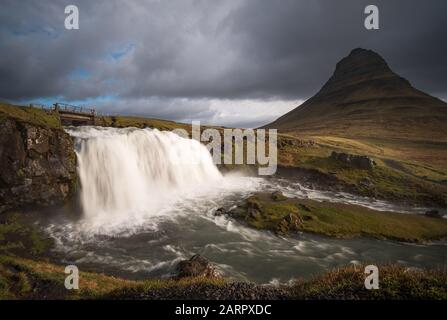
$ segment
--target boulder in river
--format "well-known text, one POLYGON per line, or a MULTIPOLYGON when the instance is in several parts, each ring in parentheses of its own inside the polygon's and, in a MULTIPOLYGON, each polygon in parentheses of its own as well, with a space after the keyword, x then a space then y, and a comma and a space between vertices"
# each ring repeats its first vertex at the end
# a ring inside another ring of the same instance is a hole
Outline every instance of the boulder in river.
POLYGON ((273 192, 271 196, 274 201, 282 201, 287 199, 286 195, 285 197, 284 194, 280 191, 277 191, 273 192))
POLYGON ((214 216, 221 216, 227 214, 227 212, 224 208, 220 207, 222 208, 218 208, 214 213, 214 216))
POLYGON ((180 261, 177 265, 176 270, 177 271, 176 278, 178 279, 190 277, 215 278, 221 277, 213 264, 209 262, 209 260, 202 256, 197 254, 190 258, 192 259, 180 261))
POLYGON ((301 218, 298 214, 295 214, 291 213, 286 216, 279 222, 277 226, 276 233, 284 235, 286 235, 291 231, 298 231, 301 227, 303 223, 303 222, 301 218))

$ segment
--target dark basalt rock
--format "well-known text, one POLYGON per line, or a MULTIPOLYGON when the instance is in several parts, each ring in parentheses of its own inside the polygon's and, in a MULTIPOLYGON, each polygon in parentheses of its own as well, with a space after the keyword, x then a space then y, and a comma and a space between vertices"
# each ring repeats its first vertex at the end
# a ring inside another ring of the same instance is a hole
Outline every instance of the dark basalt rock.
POLYGON ((370 157, 362 155, 355 155, 344 153, 338 153, 334 151, 333 151, 330 157, 332 159, 341 162, 346 165, 352 168, 356 168, 366 170, 373 170, 376 164, 375 161, 370 158, 370 157))
POLYGON ((192 257, 191 259, 187 260, 180 261, 177 265, 176 269, 177 273, 175 277, 176 279, 191 277, 214 278, 220 277, 220 275, 213 264, 210 263, 209 260, 202 256, 197 254, 192 257))
POLYGON ((440 211, 436 210, 430 210, 426 212, 425 211, 425 215, 432 218, 443 218, 443 215, 438 212, 440 211))
POLYGON ((38 126, 8 118, 0 121, 0 212, 11 209, 35 205, 42 206, 61 204, 74 193, 76 186, 76 158, 72 140, 68 134, 61 129, 47 128, 38 126))
POLYGON ((220 207, 222 208, 218 208, 214 213, 214 216, 219 216, 227 214, 227 212, 224 208, 220 207))

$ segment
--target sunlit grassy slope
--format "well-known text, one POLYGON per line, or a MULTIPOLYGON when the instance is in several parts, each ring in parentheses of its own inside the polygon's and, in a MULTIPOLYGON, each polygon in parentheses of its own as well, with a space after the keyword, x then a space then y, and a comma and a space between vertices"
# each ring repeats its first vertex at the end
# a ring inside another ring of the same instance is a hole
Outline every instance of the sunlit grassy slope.
POLYGON ((338 180, 343 184, 351 187, 357 192, 369 196, 382 198, 394 201, 425 204, 429 206, 436 206, 447 207, 447 143, 441 142, 426 142, 395 139, 358 139, 330 136, 307 136, 303 137, 284 135, 291 139, 314 141, 314 145, 303 147, 288 145, 284 146, 279 152, 279 164, 283 167, 313 169, 338 180), (333 151, 359 155, 366 155, 372 158, 377 164, 373 170, 362 170, 349 167, 329 157, 333 151), (367 180, 367 185, 363 182, 367 180))
POLYGON ((0 121, 10 118, 23 122, 46 127, 51 128, 61 128, 59 118, 57 114, 49 110, 45 110, 41 109, 28 107, 24 106, 18 106, 5 103, 0 103, 0 121))

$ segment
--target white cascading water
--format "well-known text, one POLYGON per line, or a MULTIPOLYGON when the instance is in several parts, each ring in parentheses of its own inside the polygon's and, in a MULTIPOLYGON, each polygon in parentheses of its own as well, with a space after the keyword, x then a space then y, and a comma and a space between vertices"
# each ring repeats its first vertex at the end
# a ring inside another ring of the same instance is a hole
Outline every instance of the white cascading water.
POLYGON ((64 260, 80 265, 97 266, 101 271, 114 273, 119 270, 125 274, 141 278, 170 276, 178 261, 187 259, 197 252, 211 257, 226 274, 241 279, 266 283, 273 280, 284 282, 297 276, 307 277, 322 269, 365 259, 378 261, 394 259, 419 267, 427 265, 439 265, 444 259, 445 243, 427 246, 409 246, 370 239, 353 240, 339 240, 302 234, 297 238, 283 238, 247 227, 225 216, 214 216, 215 210, 220 207, 232 207, 253 192, 271 192, 280 190, 286 195, 319 200, 352 203, 379 208, 383 208, 385 204, 340 193, 322 192, 305 188, 294 180, 256 178, 239 175, 229 175, 221 176, 205 146, 196 141, 184 139, 172 133, 146 129, 120 129, 93 127, 79 127, 66 129, 75 138, 84 215, 80 218, 68 212, 49 219, 45 213, 41 222, 47 233, 55 239, 55 249, 64 260), (278 274, 278 264, 282 269, 278 274))
POLYGON ((149 129, 141 129, 129 128, 124 129, 93 127, 81 127, 77 128, 68 128, 67 132, 75 138, 78 163, 78 170, 81 186, 81 202, 86 219, 105 215, 109 221, 115 216, 119 216, 124 219, 138 218, 140 213, 147 215, 155 214, 168 203, 174 202, 177 197, 196 191, 223 179, 206 147, 197 141, 183 138, 174 133, 149 129))

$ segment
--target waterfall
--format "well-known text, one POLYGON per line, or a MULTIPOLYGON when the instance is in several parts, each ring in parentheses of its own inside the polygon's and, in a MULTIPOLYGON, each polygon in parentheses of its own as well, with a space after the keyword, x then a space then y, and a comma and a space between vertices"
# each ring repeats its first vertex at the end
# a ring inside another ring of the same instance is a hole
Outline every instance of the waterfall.
POLYGON ((206 184, 216 184, 222 177, 206 147, 197 141, 183 138, 174 133, 148 129, 125 128, 125 129, 93 127, 71 127, 66 129, 69 134, 75 138, 75 145, 78 162, 78 171, 80 182, 80 196, 84 214, 87 218, 102 215, 123 215, 136 212, 155 213, 167 203, 173 202, 178 197, 199 188, 206 188, 206 184))

